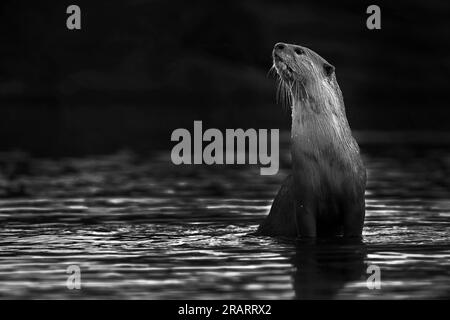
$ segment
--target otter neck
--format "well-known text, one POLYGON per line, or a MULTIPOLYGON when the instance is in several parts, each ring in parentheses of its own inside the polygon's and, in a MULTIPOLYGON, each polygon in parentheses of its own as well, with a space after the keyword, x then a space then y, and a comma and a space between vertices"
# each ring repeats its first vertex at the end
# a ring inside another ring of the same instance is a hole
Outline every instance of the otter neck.
MULTIPOLYGON (((334 88, 325 83, 322 87, 315 86, 311 88, 304 87, 293 95, 291 141, 291 147, 292 151, 305 151, 314 153, 318 153, 322 150, 327 149, 339 149, 351 147, 351 135, 349 126, 344 111, 343 102, 338 96, 334 88)), ((293 152, 292 155, 298 154, 298 152, 293 152)))

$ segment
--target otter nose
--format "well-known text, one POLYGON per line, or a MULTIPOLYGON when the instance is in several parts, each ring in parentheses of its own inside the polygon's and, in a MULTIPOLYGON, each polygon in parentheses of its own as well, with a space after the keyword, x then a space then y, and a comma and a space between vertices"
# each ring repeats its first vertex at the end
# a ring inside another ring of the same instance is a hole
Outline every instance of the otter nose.
POLYGON ((286 45, 283 43, 278 43, 276 44, 275 45, 275 50, 282 51, 286 48, 286 45))

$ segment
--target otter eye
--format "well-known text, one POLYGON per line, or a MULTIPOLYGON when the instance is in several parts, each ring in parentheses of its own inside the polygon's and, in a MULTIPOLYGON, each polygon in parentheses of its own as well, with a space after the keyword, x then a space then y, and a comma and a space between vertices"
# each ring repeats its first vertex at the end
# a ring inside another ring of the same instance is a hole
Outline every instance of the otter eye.
POLYGON ((304 54, 304 50, 303 50, 299 48, 295 48, 294 51, 297 55, 301 55, 304 54))
POLYGON ((327 63, 325 63, 323 67, 324 67, 324 71, 326 75, 327 76, 331 76, 333 73, 335 69, 334 66, 331 65, 327 63))

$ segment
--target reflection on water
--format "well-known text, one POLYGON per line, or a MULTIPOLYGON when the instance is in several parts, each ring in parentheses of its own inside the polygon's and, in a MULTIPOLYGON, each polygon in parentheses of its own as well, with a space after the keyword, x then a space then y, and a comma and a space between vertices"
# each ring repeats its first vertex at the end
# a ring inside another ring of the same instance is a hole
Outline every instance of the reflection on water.
POLYGON ((369 171, 369 183, 367 193, 367 215, 363 243, 322 240, 315 244, 253 236, 252 232, 267 213, 276 190, 288 171, 288 154, 286 146, 281 161, 282 171, 276 176, 259 176, 259 167, 198 166, 178 167, 172 165, 167 154, 143 158, 124 152, 111 156, 56 160, 44 159, 30 159, 20 154, 3 154, 0 158, 0 298, 196 298, 271 298, 275 299, 310 298, 448 298, 450 294, 450 245, 449 230, 450 206, 449 193, 450 153, 444 149, 390 149, 364 150, 369 171), (66 289, 68 265, 80 265, 82 290, 66 289), (381 290, 369 290, 366 285, 368 266, 374 264, 381 268, 381 290))
POLYGON ((330 299, 336 297, 346 284, 354 282, 362 282, 365 286, 364 290, 368 290, 367 285, 364 284, 370 274, 366 273, 367 265, 365 261, 367 257, 366 247, 364 243, 342 243, 342 240, 328 240, 310 244, 297 243, 295 255, 293 259, 293 264, 296 268, 296 272, 294 276, 294 287, 296 298, 303 299, 314 299, 318 297, 325 299, 330 299))

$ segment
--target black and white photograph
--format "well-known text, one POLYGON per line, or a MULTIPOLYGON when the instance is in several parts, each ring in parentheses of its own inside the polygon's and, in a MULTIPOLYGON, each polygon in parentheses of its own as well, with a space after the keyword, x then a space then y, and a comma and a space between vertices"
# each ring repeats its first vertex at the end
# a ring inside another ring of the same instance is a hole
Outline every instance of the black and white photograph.
POLYGON ((450 7, 449 1, 361 1, 291 0, 287 1, 73 0, 1 0, 0 13, 0 300, 172 300, 165 312, 187 319, 281 316, 278 300, 295 307, 302 300, 448 300, 450 296, 450 7))

